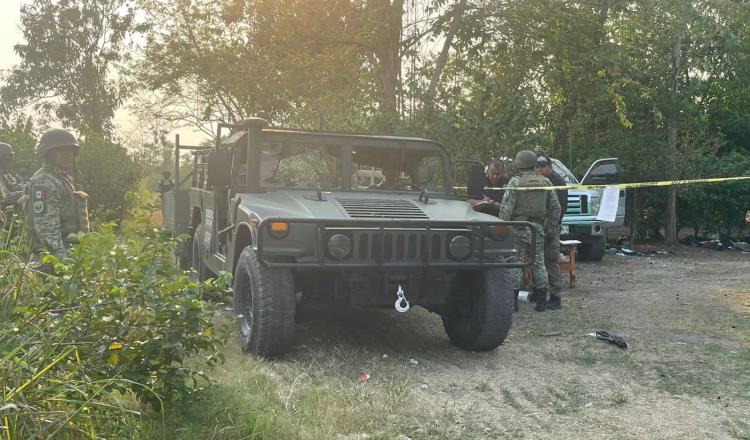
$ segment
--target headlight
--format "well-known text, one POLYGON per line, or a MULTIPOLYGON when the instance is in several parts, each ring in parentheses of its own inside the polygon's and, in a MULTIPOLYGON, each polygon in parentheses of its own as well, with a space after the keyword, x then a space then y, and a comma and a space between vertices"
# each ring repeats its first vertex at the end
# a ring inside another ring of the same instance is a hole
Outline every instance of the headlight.
POLYGON ((470 240, 467 236, 463 235, 456 235, 450 240, 448 248, 450 254, 453 258, 461 260, 466 258, 470 255, 471 251, 471 244, 470 240))
POLYGON ((328 240, 328 245, 327 245, 330 256, 336 259, 343 259, 349 256, 351 252, 352 248, 352 241, 350 237, 344 234, 333 234, 328 240))
POLYGON ((590 200, 590 206, 589 213, 594 215, 598 214, 598 211, 600 207, 601 199, 600 197, 591 197, 590 200))

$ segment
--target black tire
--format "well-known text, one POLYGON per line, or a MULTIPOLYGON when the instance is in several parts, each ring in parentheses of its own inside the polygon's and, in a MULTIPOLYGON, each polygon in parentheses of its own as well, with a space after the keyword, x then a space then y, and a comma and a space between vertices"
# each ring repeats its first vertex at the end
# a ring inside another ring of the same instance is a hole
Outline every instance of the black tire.
POLYGON ((478 351, 492 350, 501 345, 510 330, 513 312, 514 301, 512 284, 508 270, 502 269, 491 269, 483 272, 467 272, 459 273, 452 283, 452 290, 446 314, 442 318, 445 331, 453 344, 465 350, 478 351))
POLYGON ((293 347, 296 301, 293 278, 290 269, 272 269, 261 264, 253 247, 248 245, 241 253, 235 271, 233 283, 234 297, 234 306, 240 322, 239 340, 242 350, 251 354, 268 357, 281 356, 293 347))
POLYGON ((192 241, 191 262, 191 266, 194 270, 194 278, 198 281, 202 282, 209 278, 209 274, 204 262, 204 258, 206 254, 205 247, 203 243, 204 229, 203 225, 199 225, 196 229, 193 235, 192 241))
POLYGON ((578 256, 580 260, 585 261, 601 261, 605 254, 606 246, 606 236, 600 236, 591 241, 579 246, 578 252, 578 256))

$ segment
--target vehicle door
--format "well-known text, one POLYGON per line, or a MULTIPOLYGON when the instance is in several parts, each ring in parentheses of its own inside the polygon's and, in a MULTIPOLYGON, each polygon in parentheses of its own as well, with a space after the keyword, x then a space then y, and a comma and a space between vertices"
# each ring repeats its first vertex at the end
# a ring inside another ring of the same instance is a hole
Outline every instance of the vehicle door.
MULTIPOLYGON (((621 183, 620 172, 619 158, 605 158, 594 161, 581 180, 581 185, 611 185, 621 183)), ((624 189, 620 189, 619 193, 617 214, 615 221, 610 225, 617 226, 624 226, 624 221, 626 204, 626 193, 624 189)))

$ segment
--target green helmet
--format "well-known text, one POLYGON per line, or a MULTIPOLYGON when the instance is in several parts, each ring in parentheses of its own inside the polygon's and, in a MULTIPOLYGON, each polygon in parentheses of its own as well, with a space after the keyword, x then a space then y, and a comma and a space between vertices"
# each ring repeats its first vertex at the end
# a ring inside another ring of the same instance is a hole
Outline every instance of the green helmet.
POLYGON ((62 129, 51 129, 42 135, 37 146, 37 153, 43 157, 50 151, 57 148, 70 146, 75 147, 76 151, 80 148, 74 135, 66 130, 62 129))
POLYGON ((537 155, 533 151, 527 150, 520 150, 516 155, 514 161, 516 168, 520 170, 531 169, 535 167, 537 159, 537 155))
POLYGON ((0 142, 0 157, 14 157, 15 155, 13 150, 11 146, 8 144, 0 142))

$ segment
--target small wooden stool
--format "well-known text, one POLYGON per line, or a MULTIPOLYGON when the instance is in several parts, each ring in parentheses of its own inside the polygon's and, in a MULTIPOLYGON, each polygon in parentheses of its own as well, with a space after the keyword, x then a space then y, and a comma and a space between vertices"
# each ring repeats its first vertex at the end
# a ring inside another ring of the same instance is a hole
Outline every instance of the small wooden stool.
MULTIPOLYGON (((576 288, 576 261, 575 256, 577 247, 581 242, 577 240, 564 240, 560 242, 560 250, 567 250, 568 261, 561 262, 559 263, 561 272, 569 272, 569 284, 570 288, 576 288)), ((532 272, 531 267, 528 266, 523 268, 522 289, 529 290, 532 285, 532 272)))
POLYGON ((577 240, 561 240, 560 245, 562 249, 567 249, 568 261, 560 262, 560 268, 561 272, 565 271, 569 272, 569 282, 570 288, 576 288, 576 259, 575 259, 577 244, 578 246, 581 242, 577 240))

